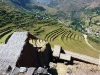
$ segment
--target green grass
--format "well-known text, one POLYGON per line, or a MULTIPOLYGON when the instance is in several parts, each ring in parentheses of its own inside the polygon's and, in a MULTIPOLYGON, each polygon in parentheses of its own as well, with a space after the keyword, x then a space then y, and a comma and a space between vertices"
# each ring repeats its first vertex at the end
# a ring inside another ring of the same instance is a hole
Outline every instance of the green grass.
POLYGON ((99 51, 100 51, 100 43, 96 43, 89 40, 89 43, 95 48, 99 51))
MULTIPOLYGON (((61 27, 61 25, 51 25, 49 26, 48 24, 48 26, 44 24, 33 24, 33 26, 31 27, 24 27, 24 29, 22 28, 18 28, 20 29, 16 30, 16 28, 13 28, 13 32, 14 30, 18 31, 26 31, 27 28, 31 34, 35 34, 37 32, 41 30, 44 30, 44 32, 40 32, 39 35, 36 35, 37 37, 43 40, 48 40, 46 41, 50 42, 52 48, 54 45, 59 45, 65 50, 67 50, 75 52, 82 54, 83 54, 97 58, 98 58, 99 55, 100 54, 88 46, 85 42, 83 37, 82 34, 81 34, 78 32, 76 32, 65 27, 66 26, 61 27), (35 30, 37 31, 34 31, 35 30)), ((6 34, 6 35, 1 38, 3 39, 0 39, 0 42, 4 43, 6 38, 8 38, 6 37, 12 33, 8 33, 10 34, 6 34)))
MULTIPOLYGON (((67 27, 62 25, 58 23, 56 23, 56 21, 50 18, 51 19, 45 20, 47 19, 41 20, 40 20, 37 18, 33 16, 25 14, 26 13, 22 13, 17 11, 13 11, 13 9, 8 12, 9 7, 8 9, 7 7, 7 11, 6 9, 3 9, 7 12, 3 15, 1 16, 3 17, 0 17, 1 22, 2 20, 2 24, 0 22, 0 25, 4 25, 2 27, 1 29, 0 27, 0 31, 4 30, 5 32, 7 28, 11 26, 15 26, 10 29, 13 31, 28 31, 32 34, 37 34, 38 31, 38 35, 34 35, 40 39, 44 40, 48 40, 46 41, 50 42, 51 46, 53 47, 55 45, 60 45, 63 49, 68 50, 82 54, 83 54, 94 57, 98 58, 99 54, 99 53, 94 50, 87 45, 84 40, 82 34, 81 34, 78 32, 76 32, 67 28, 67 27), (41 31, 44 30, 43 32, 41 31), (8 19, 9 17, 9 21, 8 19), (58 29, 60 30, 57 30, 58 29)), ((13 32, 11 32, 6 34, 1 38, 0 39, 0 43, 3 43, 4 45, 6 38, 13 32)), ((0 6, 0 10, 3 10, 2 6, 1 8, 0 6)), ((68 24, 72 23, 70 22, 72 21, 68 21, 68 24)), ((98 48, 100 51, 99 45, 98 43, 98 48)), ((0 35, 2 33, 1 31, 0 35)))
POLYGON ((92 22, 94 22, 96 20, 100 20, 100 16, 97 16, 92 18, 92 22))
POLYGON ((3 30, 9 27, 11 27, 15 25, 16 24, 9 23, 11 24, 7 24, 6 26, 0 28, 0 30, 3 30))
POLYGON ((98 58, 99 54, 99 53, 94 50, 87 45, 82 35, 79 33, 72 31, 68 32, 70 31, 68 30, 65 28, 66 29, 62 28, 61 27, 62 31, 61 30, 57 31, 56 32, 57 29, 54 30, 50 32, 48 30, 48 34, 50 35, 45 36, 48 38, 47 41, 50 42, 50 43, 52 47, 57 44, 58 45, 62 46, 63 49, 68 50, 82 54, 83 54, 94 57, 98 58), (50 40, 50 39, 54 39, 55 40, 50 40))
POLYGON ((95 38, 93 36, 90 36, 88 37, 88 41, 96 50, 100 51, 100 38, 95 38), (92 41, 93 39, 94 41, 92 41), (92 38, 92 39, 89 39, 92 38), (95 39, 95 40, 94 39, 95 39), (98 42, 97 41, 98 41, 98 42))
POLYGON ((1 39, 0 37, 0 44, 4 44, 6 39, 7 39, 7 37, 13 33, 13 32, 14 31, 10 32, 2 37, 1 39))

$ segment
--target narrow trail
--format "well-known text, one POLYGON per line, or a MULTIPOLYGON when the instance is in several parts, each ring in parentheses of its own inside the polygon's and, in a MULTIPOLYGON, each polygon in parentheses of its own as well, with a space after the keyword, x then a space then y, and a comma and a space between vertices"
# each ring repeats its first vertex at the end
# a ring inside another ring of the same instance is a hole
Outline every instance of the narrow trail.
POLYGON ((87 35, 85 34, 83 34, 85 41, 87 44, 89 46, 93 49, 98 52, 100 52, 100 51, 99 51, 90 44, 89 43, 87 39, 87 35))

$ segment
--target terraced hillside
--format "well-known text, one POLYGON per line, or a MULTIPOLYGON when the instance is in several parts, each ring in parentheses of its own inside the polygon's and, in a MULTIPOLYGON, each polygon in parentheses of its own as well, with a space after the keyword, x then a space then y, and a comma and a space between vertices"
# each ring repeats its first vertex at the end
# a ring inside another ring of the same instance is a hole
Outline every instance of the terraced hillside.
POLYGON ((6 39, 9 38, 9 37, 13 32, 12 28, 9 26, 5 26, 1 28, 0 29, 0 44, 2 44, 6 43, 6 39))
MULTIPOLYGON (((0 34, 4 33, 5 35, 0 38, 0 43, 4 43, 7 37, 11 34, 12 34, 12 32, 16 30, 17 31, 26 31, 28 29, 29 31, 30 32, 39 38, 41 40, 34 41, 36 40, 30 40, 29 42, 34 45, 33 46, 37 47, 35 46, 41 47, 45 42, 49 42, 53 48, 54 45, 58 45, 63 46, 61 47, 65 50, 68 50, 79 53, 94 57, 98 58, 99 54, 99 53, 94 50, 87 45, 82 35, 82 34, 79 33, 69 29, 67 27, 59 25, 60 24, 56 25, 48 25, 48 23, 44 23, 46 24, 36 24, 32 26, 34 27, 23 27, 25 28, 27 29, 20 28, 17 30, 13 28, 11 29, 13 30, 10 29, 4 32, 1 32, 0 34)), ((5 29, 7 28, 5 27, 4 27, 5 29)))
MULTIPOLYGON (((62 25, 55 21, 51 18, 47 19, 39 19, 43 17, 41 17, 39 18, 32 15, 27 15, 29 14, 22 13, 18 11, 13 10, 9 11, 6 11, 9 9, 9 10, 12 9, 12 8, 3 9, 4 8, 0 7, 0 44, 4 44, 7 38, 15 31, 28 31, 36 36, 40 39, 41 39, 39 42, 39 40, 34 43, 36 43, 36 46, 38 46, 44 42, 48 41, 48 43, 49 41, 52 47, 57 44, 57 45, 61 45, 65 50, 69 50, 75 52, 87 55, 94 57, 98 57, 99 55, 100 54, 88 46, 84 40, 83 36, 81 36, 83 35, 70 29, 65 26, 62 25), (41 41, 42 40, 44 41, 41 41)), ((33 40, 29 40, 31 41, 29 42, 33 44, 34 42, 30 42, 33 40)))
MULTIPOLYGON (((99 54, 100 53, 96 51, 89 47, 85 41, 83 35, 80 33, 72 30, 64 26, 57 24, 59 25, 50 25, 44 24, 46 25, 40 24, 36 24, 35 27, 32 27, 34 28, 29 31, 34 34, 36 35, 34 36, 36 36, 44 41, 48 41, 51 45, 53 47, 54 45, 58 45, 62 46, 63 49, 68 50, 79 53, 87 55, 98 58, 99 54)), ((39 45, 40 43, 41 45, 41 41, 38 45, 38 41, 34 41, 33 39, 33 43, 32 42, 32 40, 30 40, 31 44, 32 44, 35 46, 39 45)))
POLYGON ((0 42, 1 44, 6 42, 6 40, 13 32, 10 30, 9 30, 5 32, 0 34, 0 42))
POLYGON ((64 49, 65 49, 75 52, 77 52, 83 54, 90 55, 88 56, 98 57, 98 55, 99 53, 95 51, 87 45, 82 34, 75 32, 71 30, 69 30, 65 28, 61 27, 63 28, 59 28, 52 31, 47 34, 46 33, 45 40, 46 40, 50 42, 53 47, 55 44, 61 45, 64 49))
POLYGON ((39 39, 37 40, 31 40, 33 39, 29 40, 29 44, 30 43, 35 47, 42 47, 44 44, 45 46, 45 44, 47 41, 39 39))

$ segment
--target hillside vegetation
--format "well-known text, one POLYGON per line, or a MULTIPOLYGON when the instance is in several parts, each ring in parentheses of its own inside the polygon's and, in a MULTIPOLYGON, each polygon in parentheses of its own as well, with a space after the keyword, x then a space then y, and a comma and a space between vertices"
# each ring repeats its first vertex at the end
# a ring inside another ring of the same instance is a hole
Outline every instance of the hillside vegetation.
POLYGON ((53 8, 51 8, 45 5, 38 3, 33 2, 33 0, 0 0, 1 1, 5 3, 10 5, 10 6, 15 8, 16 9, 17 9, 22 12, 30 14, 32 14, 36 12, 44 13, 48 14, 52 14, 52 15, 56 14, 57 10, 53 8))
POLYGON ((68 50, 79 53, 87 55, 98 58, 99 54, 100 53, 96 51, 89 47, 84 40, 83 35, 80 33, 76 31, 74 31, 70 29, 65 26, 64 26, 53 19, 48 17, 49 18, 45 17, 44 18, 38 15, 39 17, 32 15, 27 14, 17 11, 13 8, 9 8, 9 6, 5 4, 0 3, 1 6, 2 4, 2 7, 0 7, 0 44, 4 44, 6 40, 6 38, 7 38, 15 31, 28 31, 38 37, 39 39, 44 40, 50 42, 50 43, 52 47, 57 44, 57 45, 61 45, 63 49, 68 50))
POLYGON ((64 11, 65 13, 71 11, 78 11, 84 8, 89 9, 94 8, 99 6, 100 2, 100 0, 52 0, 52 2, 48 5, 51 7, 58 9, 60 11, 64 11))

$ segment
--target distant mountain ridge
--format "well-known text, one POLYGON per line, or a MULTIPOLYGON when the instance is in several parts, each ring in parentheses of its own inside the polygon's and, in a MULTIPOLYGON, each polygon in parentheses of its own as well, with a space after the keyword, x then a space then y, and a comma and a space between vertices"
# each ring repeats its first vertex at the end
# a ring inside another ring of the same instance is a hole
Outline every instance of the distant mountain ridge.
POLYGON ((85 8, 89 9, 94 8, 98 6, 100 6, 100 0, 54 0, 47 6, 51 6, 50 7, 58 9, 58 10, 66 12, 71 11, 77 11, 82 9, 85 8))
POLYGON ((51 0, 31 0, 34 2, 39 2, 39 3, 47 5, 51 3, 53 1, 51 0))
POLYGON ((25 4, 30 2, 30 0, 12 0, 10 1, 19 5, 23 5, 21 6, 25 5, 25 4))
POLYGON ((11 6, 21 10, 23 12, 27 11, 28 12, 32 12, 33 13, 36 9, 36 11, 40 11, 40 14, 42 12, 54 15, 55 15, 55 13, 58 18, 59 16, 63 18, 66 18, 67 17, 69 13, 71 13, 75 11, 75 12, 80 11, 85 9, 89 9, 94 8, 100 6, 100 0, 0 0, 1 1, 11 5, 11 6))
POLYGON ((57 9, 59 11, 63 11, 64 13, 72 11, 78 11, 82 9, 89 9, 94 8, 100 6, 100 0, 0 0, 1 1, 3 1, 7 3, 11 3, 21 6, 25 8, 27 8, 31 10, 34 9, 34 5, 37 6, 38 6, 45 9, 44 7, 46 7, 47 10, 48 8, 48 6, 52 8, 57 9))
MULTIPOLYGON (((40 11, 41 13, 41 11, 45 13, 54 14, 58 11, 57 10, 53 8, 51 8, 47 6, 42 4, 43 3, 34 2, 34 0, 0 0, 0 1, 12 6, 13 7, 17 8, 18 9, 24 9, 22 10, 20 11, 24 11, 23 10, 25 11, 25 10, 31 12, 33 12, 35 10, 40 11)), ((46 1, 44 1, 44 2, 48 3, 50 1, 48 0, 46 1)), ((42 0, 37 0, 39 1, 43 2, 42 0)), ((36 1, 36 0, 35 0, 35 1, 36 1)))

